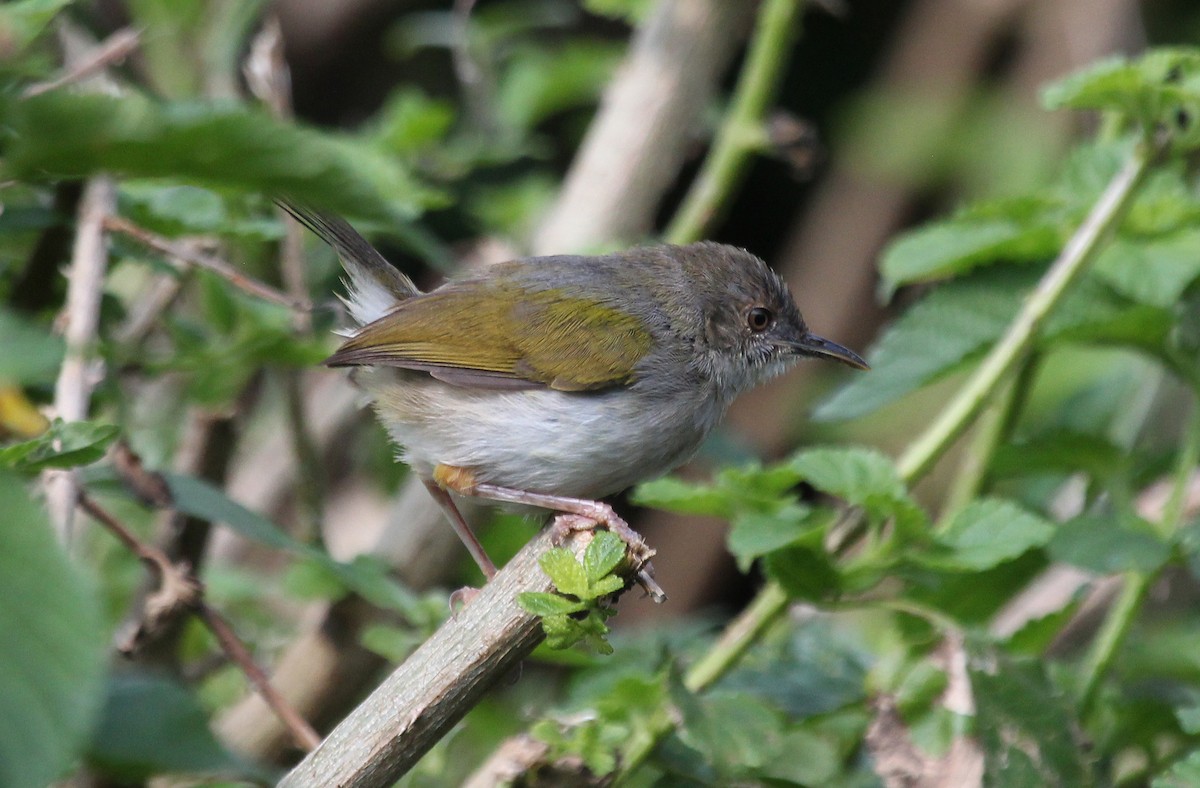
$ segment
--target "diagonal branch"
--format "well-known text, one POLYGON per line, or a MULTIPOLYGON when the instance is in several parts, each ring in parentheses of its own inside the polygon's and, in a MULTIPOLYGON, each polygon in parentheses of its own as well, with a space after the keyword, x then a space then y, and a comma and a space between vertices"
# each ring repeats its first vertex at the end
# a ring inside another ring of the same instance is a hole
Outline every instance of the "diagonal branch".
MULTIPOLYGON (((344 788, 373 788, 391 785, 401 776, 477 703, 486 691, 532 651, 544 637, 538 619, 517 605, 518 595, 524 592, 552 592, 554 586, 538 564, 538 559, 552 546, 554 529, 548 528, 528 544, 456 614, 426 641, 329 735, 324 742, 279 783, 280 788, 334 785, 344 788)), ((580 557, 592 536, 591 532, 572 532, 563 545, 580 557)))

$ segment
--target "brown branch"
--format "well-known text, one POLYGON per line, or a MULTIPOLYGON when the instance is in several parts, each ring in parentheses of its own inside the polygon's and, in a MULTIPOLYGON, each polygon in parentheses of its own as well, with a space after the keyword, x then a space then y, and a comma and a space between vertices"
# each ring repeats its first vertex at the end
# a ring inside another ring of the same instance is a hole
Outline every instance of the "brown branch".
MULTIPOLYGON (((552 592, 553 585, 538 565, 538 559, 552 546, 554 529, 548 528, 521 550, 498 574, 383 682, 363 703, 332 731, 324 742, 278 784, 282 788, 323 785, 364 788, 391 785, 401 776, 477 703, 483 694, 544 639, 539 621, 516 603, 520 592, 552 592)), ((580 556, 593 535, 588 531, 569 534, 564 546, 580 556)))
POLYGON ((289 729, 299 745, 311 752, 320 742, 320 737, 272 686, 265 673, 257 666, 248 650, 223 617, 205 601, 203 585, 186 562, 175 563, 158 547, 145 543, 115 517, 81 490, 78 495, 78 506, 107 529, 132 553, 149 566, 159 576, 159 590, 146 598, 142 620, 137 631, 121 645, 121 650, 126 653, 134 649, 141 633, 161 628, 180 615, 190 612, 198 617, 212 632, 225 652, 239 667, 289 729))
POLYGON ((164 255, 170 261, 205 270, 215 274, 241 290, 262 299, 296 311, 305 312, 311 311, 313 305, 306 299, 298 299, 264 283, 243 274, 233 265, 215 256, 195 251, 140 227, 119 216, 109 214, 103 219, 105 229, 123 234, 164 255))

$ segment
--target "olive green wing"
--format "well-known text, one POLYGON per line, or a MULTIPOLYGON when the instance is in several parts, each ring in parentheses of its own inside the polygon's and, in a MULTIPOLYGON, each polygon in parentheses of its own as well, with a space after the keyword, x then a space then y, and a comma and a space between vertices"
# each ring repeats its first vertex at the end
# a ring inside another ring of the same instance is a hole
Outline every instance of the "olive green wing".
POLYGON ((522 388, 543 386, 564 391, 589 391, 633 382, 637 363, 651 350, 652 338, 640 319, 601 302, 556 290, 518 293, 511 288, 477 281, 455 284, 402 302, 394 312, 366 326, 325 362, 330 366, 379 365, 426 371, 442 380, 461 385, 494 388, 522 388))

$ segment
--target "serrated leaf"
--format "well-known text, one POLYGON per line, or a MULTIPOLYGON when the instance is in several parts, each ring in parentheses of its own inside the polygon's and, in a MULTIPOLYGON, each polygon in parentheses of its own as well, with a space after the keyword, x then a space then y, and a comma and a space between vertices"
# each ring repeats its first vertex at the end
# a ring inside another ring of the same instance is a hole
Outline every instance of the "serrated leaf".
POLYGON ((814 524, 805 521, 812 512, 812 508, 795 502, 788 502, 774 511, 752 511, 740 512, 731 519, 731 527, 727 536, 727 546, 736 559, 740 571, 747 572, 755 559, 794 543, 808 532, 814 524))
POLYGON ((803 599, 818 600, 836 596, 840 586, 840 577, 837 568, 823 551, 802 547, 789 547, 774 551, 764 557, 763 568, 766 575, 778 582, 791 597, 803 599))
POLYGON ((246 765, 226 750, 216 739, 209 728, 207 715, 197 699, 186 688, 165 676, 143 673, 121 672, 111 678, 103 711, 89 750, 89 759, 96 769, 108 776, 124 781, 138 781, 163 772, 248 772, 246 765))
POLYGON ((583 564, 588 582, 595 583, 608 576, 624 558, 626 551, 626 545, 620 537, 608 531, 598 531, 585 550, 583 564))
POLYGON ((588 594, 590 599, 597 599, 615 593, 620 590, 625 586, 625 581, 621 578, 615 575, 610 575, 594 582, 590 585, 588 594))
POLYGON ((871 497, 902 498, 908 495, 891 459, 881 453, 871 449, 837 447, 809 449, 802 451, 789 460, 788 464, 801 478, 816 488, 853 504, 860 504, 871 497))
POLYGON ((1162 308, 1169 308, 1178 301, 1186 288, 1200 276, 1200 228, 1187 228, 1163 237, 1147 239, 1131 238, 1117 238, 1103 250, 1095 262, 1095 273, 1120 293, 1135 301, 1162 308))
POLYGON ((562 548, 552 548, 539 558, 539 564, 560 593, 572 595, 582 599, 587 599, 589 585, 587 576, 583 567, 571 552, 562 548))
POLYGON ((964 570, 984 570, 1013 559, 1030 550, 1047 544, 1055 533, 1055 528, 1050 522, 1009 501, 1000 499, 980 499, 972 502, 955 514, 945 529, 936 535, 937 542, 949 550, 950 555, 930 558, 931 565, 964 570))
POLYGON ((1179 48, 1154 50, 1135 60, 1128 60, 1120 56, 1098 61, 1043 90, 1043 103, 1051 109, 1066 107, 1073 108, 1118 111, 1133 117, 1148 128, 1161 124, 1186 134, 1194 131, 1190 123, 1175 129, 1176 114, 1181 111, 1190 112, 1194 121, 1196 108, 1200 105, 1200 53, 1192 49, 1179 48))
POLYGON ((764 765, 778 754, 781 741, 782 716, 778 711, 754 696, 726 691, 713 691, 701 697, 685 689, 680 681, 671 683, 671 698, 682 717, 679 735, 684 742, 706 758, 720 775, 730 777, 764 765))
POLYGON ((1128 453, 1101 436, 1064 429, 1054 429, 1014 444, 1005 444, 994 453, 989 470, 996 477, 1019 477, 1031 475, 1082 471, 1098 479, 1106 479, 1119 472, 1127 463, 1128 453))
POLYGON ((47 518, 28 496, 19 477, 0 470, 0 624, 0 630, 8 634, 0 640, 0 779, 3 786, 41 786, 56 782, 76 760, 101 704, 103 674, 107 660, 98 594, 56 544, 47 518))
POLYGON ((690 483, 674 477, 666 477, 639 484, 631 493, 631 500, 638 505, 686 514, 726 516, 729 511, 729 502, 726 494, 712 485, 690 483))
POLYGON ((34 472, 48 468, 69 468, 89 464, 101 458, 109 444, 118 436, 119 430, 115 426, 83 421, 69 423, 56 418, 49 430, 36 438, 0 449, 0 466, 26 472, 34 472))
POLYGON ((540 617, 569 615, 583 610, 587 605, 583 602, 570 600, 559 594, 540 592, 522 592, 518 597, 518 602, 522 608, 531 614, 540 617))
POLYGON ((838 497, 851 504, 862 507, 867 513, 878 519, 894 518, 900 528, 909 531, 926 527, 929 522, 923 511, 912 501, 890 458, 872 449, 837 447, 805 450, 794 456, 786 465, 800 477, 818 489, 838 497))
POLYGON ((1075 518, 1060 525, 1047 546, 1050 556, 1055 560, 1103 574, 1133 570, 1146 573, 1156 572, 1170 557, 1171 545, 1159 538, 1151 524, 1134 515, 1087 515, 1075 518))
POLYGON ((158 103, 137 94, 119 97, 58 91, 5 106, 11 137, 5 151, 8 177, 83 176, 102 171, 137 177, 167 177, 200 185, 289 197, 340 212, 382 220, 416 216, 432 195, 394 160, 354 140, 280 122, 262 112, 232 104, 158 103))
POLYGON ((969 675, 976 707, 974 734, 985 752, 985 785, 1020 788, 1027 786, 1076 786, 1088 784, 1082 744, 1074 740, 1072 732, 1079 727, 1069 711, 1069 703, 1061 689, 1049 681, 1039 660, 1011 660, 998 655, 973 656, 969 675))
POLYGON ((880 260, 880 271, 890 292, 905 284, 934 280, 965 272, 985 264, 1002 261, 1021 261, 1046 259, 1056 254, 1060 241, 1060 233, 1054 225, 1017 218, 968 216, 951 218, 904 234, 885 249, 880 260))
POLYGON ((910 309, 888 328, 866 357, 872 368, 869 375, 858 376, 815 410, 814 417, 819 420, 845 420, 865 415, 915 390, 958 365, 999 337, 1019 306, 1023 289, 1029 285, 1031 277, 1016 275, 1007 270, 985 272, 943 285, 910 309))

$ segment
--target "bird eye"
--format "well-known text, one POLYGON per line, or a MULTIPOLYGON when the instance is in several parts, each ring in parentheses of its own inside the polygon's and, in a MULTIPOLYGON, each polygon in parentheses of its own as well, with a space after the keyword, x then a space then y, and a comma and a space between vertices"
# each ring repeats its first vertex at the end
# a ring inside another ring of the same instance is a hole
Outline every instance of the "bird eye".
POLYGON ((773 320, 773 315, 771 311, 764 307, 754 307, 747 312, 747 324, 752 331, 757 332, 761 332, 769 328, 773 320))

